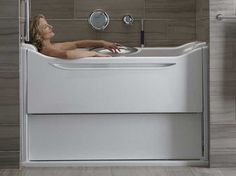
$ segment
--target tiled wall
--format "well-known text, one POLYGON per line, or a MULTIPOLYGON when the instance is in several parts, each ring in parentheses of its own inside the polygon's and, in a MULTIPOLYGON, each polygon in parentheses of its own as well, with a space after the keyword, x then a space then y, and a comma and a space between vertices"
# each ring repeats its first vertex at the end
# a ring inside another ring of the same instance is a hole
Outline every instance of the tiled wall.
POLYGON ((235 15, 235 0, 210 0, 210 139, 210 165, 213 167, 225 167, 229 166, 236 167, 236 119, 235 115, 236 107, 236 41, 236 23, 231 21, 224 21, 220 22, 216 20, 216 16, 219 12, 225 15, 229 15, 231 16, 235 15))
POLYGON ((207 0, 196 0, 196 40, 200 41, 204 41, 209 42, 209 1, 207 0))
POLYGON ((196 40, 196 4, 195 0, 128 0, 102 0, 98 1, 90 0, 39 0, 32 0, 32 16, 42 12, 49 20, 49 23, 53 24, 56 35, 54 39, 56 41, 61 41, 81 39, 101 39, 119 42, 122 44, 130 46, 140 46, 140 41, 141 19, 145 19, 144 27, 145 33, 145 46, 171 46, 185 43, 196 40), (99 32, 93 30, 88 24, 87 19, 90 13, 94 10, 99 8, 105 10, 109 15, 111 19, 110 25, 108 27, 105 31, 99 32), (121 22, 122 17, 127 14, 131 14, 135 19, 133 26, 126 26, 121 22))
MULTIPOLYGON (((114 40, 128 45, 139 46, 140 19, 145 18, 146 46, 176 45, 195 40, 208 40, 208 18, 207 1, 203 0, 162 0, 134 0, 126 1, 122 0, 118 1, 104 0, 99 1, 89 0, 39 0, 32 0, 32 14, 43 13, 55 27, 57 35, 55 40, 59 41, 91 38, 98 39, 114 40), (108 29, 103 32, 94 32, 88 25, 87 20, 87 16, 94 8, 102 8, 110 14, 111 19, 111 24, 108 29), (136 19, 135 24, 131 27, 124 26, 120 19, 125 13, 131 13, 136 19)), ((210 166, 215 167, 236 166, 236 119, 235 115, 236 99, 236 68, 235 64, 236 48, 236 22, 220 22, 216 21, 215 17, 218 12, 228 15, 234 15, 234 0, 210 0, 210 139, 210 166)), ((19 86, 18 31, 18 1, 14 0, 1 0, 0 3, 0 96, 0 167, 17 167, 19 158, 19 86)))
POLYGON ((9 168, 18 167, 19 163, 19 99, 19 51, 18 22, 18 0, 1 0, 0 3, 0 168, 9 168))

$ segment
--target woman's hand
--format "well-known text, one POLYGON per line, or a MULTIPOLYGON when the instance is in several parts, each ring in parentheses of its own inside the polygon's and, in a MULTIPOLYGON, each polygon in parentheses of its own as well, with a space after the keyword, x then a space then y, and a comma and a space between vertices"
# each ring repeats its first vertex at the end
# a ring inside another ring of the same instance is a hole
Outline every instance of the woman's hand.
POLYGON ((118 53, 120 51, 119 47, 121 45, 117 43, 113 43, 106 41, 102 41, 102 43, 103 47, 109 50, 114 53, 118 53))

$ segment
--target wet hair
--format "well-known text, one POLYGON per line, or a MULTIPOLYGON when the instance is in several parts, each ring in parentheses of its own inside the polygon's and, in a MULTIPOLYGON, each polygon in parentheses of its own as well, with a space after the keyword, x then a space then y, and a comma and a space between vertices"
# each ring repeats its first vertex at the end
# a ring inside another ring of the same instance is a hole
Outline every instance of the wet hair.
POLYGON ((31 19, 30 28, 30 42, 37 48, 40 53, 42 49, 42 43, 43 39, 41 35, 41 32, 39 28, 39 23, 41 18, 44 18, 45 20, 45 16, 41 14, 37 14, 39 15, 34 16, 32 20, 31 19))

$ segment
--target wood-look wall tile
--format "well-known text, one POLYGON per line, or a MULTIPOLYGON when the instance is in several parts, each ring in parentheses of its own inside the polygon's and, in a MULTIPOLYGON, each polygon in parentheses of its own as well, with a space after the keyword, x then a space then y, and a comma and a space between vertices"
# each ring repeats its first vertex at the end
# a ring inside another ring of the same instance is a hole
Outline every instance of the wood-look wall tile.
POLYGON ((17 84, 20 84, 18 79, 11 79, 13 75, 10 76, 8 73, 12 73, 13 72, 18 75, 19 73, 19 16, 19 7, 18 0, 1 0, 0 3, 0 168, 18 168, 19 164, 19 121, 18 98, 19 100, 18 92, 19 92, 17 84))
POLYGON ((210 81, 210 95, 213 96, 236 96, 236 82, 234 81, 210 81))
POLYGON ((213 168, 213 167, 216 168, 220 168, 235 167, 236 163, 236 157, 235 153, 236 151, 232 152, 222 151, 224 152, 210 153, 210 167, 213 168))
POLYGON ((0 61, 0 72, 4 72, 8 70, 11 71, 15 72, 16 71, 19 69, 19 51, 17 50, 18 46, 15 46, 10 48, 6 48, 3 46, 1 47, 0 45, 0 54, 1 52, 0 61))
POLYGON ((222 166, 227 167, 225 166, 232 166, 236 164, 236 154, 235 156, 236 148, 236 131, 235 133, 236 124, 220 124, 222 125, 216 124, 211 124, 210 131, 210 144, 211 148, 210 153, 210 161, 211 165, 218 166, 216 167, 222 166))
POLYGON ((5 105, 0 105, 0 123, 14 124, 18 124, 19 122, 19 105, 9 105, 3 106, 5 105))
POLYGON ((54 26, 55 37, 52 39, 57 42, 60 41, 69 41, 85 39, 96 39, 96 33, 89 25, 87 20, 48 20, 48 24, 49 23, 54 26))
MULTIPOLYGON (((236 27, 234 22, 230 21, 220 21, 216 20, 216 14, 222 14, 226 16, 230 16, 235 15, 235 0, 210 0, 210 59, 210 95, 213 96, 227 97, 231 100, 221 101, 222 108, 216 108, 212 110, 210 118, 210 167, 229 167, 236 166, 236 137, 235 128, 236 130, 235 116, 234 112, 236 107, 233 108, 233 102, 235 101, 236 91, 236 71, 234 68, 235 57, 236 35, 236 27), (222 115, 217 116, 220 109, 222 115)), ((210 101, 210 107, 214 106, 214 101, 210 101)))
POLYGON ((211 167, 235 167, 236 163, 236 134, 235 130, 236 128, 236 124, 227 124, 223 125, 215 124, 211 124, 210 131, 210 144, 211 148, 210 153, 210 163, 211 167))
POLYGON ((107 12, 111 19, 118 18, 122 19, 123 16, 127 14, 131 14, 134 18, 143 18, 144 16, 144 14, 145 0, 128 0, 130 1, 124 0, 115 1, 107 0, 101 0, 97 1, 91 0, 75 0, 75 17, 78 18, 88 18, 91 12, 95 10, 96 9, 102 9, 107 12))
POLYGON ((162 40, 167 40, 167 31, 168 21, 166 20, 145 20, 144 26, 145 36, 145 46, 149 46, 149 44, 153 44, 157 46, 159 41, 162 40))
POLYGON ((199 41, 209 42, 209 1, 203 0, 196 0, 196 40, 199 41))
POLYGON ((236 150, 236 130, 236 124, 213 124, 210 129, 211 140, 211 144, 214 150, 215 149, 226 149, 226 150, 231 148, 236 150), (218 139, 222 141, 225 141, 225 144, 224 142, 220 143, 221 142, 217 141, 218 139), (215 145, 216 144, 218 145, 215 145))
POLYGON ((233 58, 233 56, 235 53, 236 42, 227 41, 223 42, 219 41, 220 42, 215 41, 212 41, 210 46, 211 52, 212 53, 214 57, 218 57, 219 56, 217 55, 221 55, 219 57, 223 58, 233 58))
MULTIPOLYGON (((19 94, 17 94, 17 92, 19 93, 19 90, 15 89, 14 90, 6 91, 8 90, 4 91, 7 93, 5 95, 1 95, 0 98, 1 102, 0 100, 0 105, 1 107, 8 106, 15 106, 19 105, 19 94)), ((17 109, 16 110, 17 112, 17 109)))
POLYGON ((232 66, 234 71, 236 71, 236 58, 235 60, 236 56, 236 42, 233 42, 232 46, 233 45, 232 53, 233 51, 233 56, 232 61, 233 59, 232 63, 233 61, 232 66))
POLYGON ((220 13, 221 14, 228 16, 230 15, 230 16, 235 14, 235 0, 209 0, 210 4, 209 5, 210 17, 213 19, 215 19, 216 15, 220 13))
MULTIPOLYGON (((119 19, 121 24, 121 17, 128 13, 132 15, 136 18, 135 23, 139 23, 139 19, 138 21, 137 18, 144 18, 144 13, 145 7, 150 8, 154 8, 154 11, 158 10, 158 12, 162 12, 156 8, 159 8, 162 4, 161 9, 164 11, 165 17, 161 16, 155 17, 154 19, 160 19, 160 21, 164 21, 170 19, 174 20, 169 20, 169 24, 167 25, 162 22, 163 26, 156 22, 155 25, 149 25, 149 27, 145 29, 146 35, 146 41, 145 39, 146 46, 175 46, 196 40, 196 24, 195 0, 183 0, 179 1, 171 0, 147 0, 145 5, 145 0, 135 0, 135 2, 130 2, 130 0, 128 4, 126 0, 118 1, 105 1, 105 0, 97 2, 91 0, 85 1, 79 0, 75 0, 75 17, 84 19, 83 28, 88 28, 85 32, 83 31, 78 34, 78 31, 76 29, 76 25, 74 20, 68 20, 68 22, 61 20, 48 20, 55 24, 56 35, 54 39, 56 41, 60 41, 82 39, 92 38, 93 39, 96 34, 96 39, 101 39, 115 41, 128 45, 133 46, 140 46, 140 37, 139 30, 134 32, 130 28, 135 28, 134 25, 130 27, 126 26, 127 30, 118 32, 112 31, 110 29, 116 30, 117 28, 110 26, 114 24, 111 19, 111 23, 105 31, 99 32, 91 30, 87 23, 87 18, 92 11, 97 8, 101 8, 107 11, 112 19, 116 19, 115 21, 119 19), (58 24, 63 24, 64 22, 65 26, 58 27, 57 23, 58 24), (78 36, 86 36, 82 38, 78 36), (165 28, 168 26, 168 29, 165 28), (122 4, 126 4, 125 6, 122 4), (150 26, 150 30, 148 30, 150 26), (66 32, 59 32, 64 31, 66 32)), ((33 0, 36 3, 46 6, 47 4, 33 0)), ((35 11, 36 5, 37 4, 32 4, 32 11, 35 11)), ((146 9, 146 13, 150 11, 150 9, 146 9)))
POLYGON ((6 124, 0 124, 0 151, 19 151, 19 145, 20 137, 19 133, 20 133, 19 129, 19 125, 10 124, 12 125, 6 124))
POLYGON ((223 42, 221 43, 228 42, 236 42, 236 27, 235 22, 230 21, 226 22, 222 21, 219 21, 215 19, 212 19, 210 23, 210 37, 212 42, 223 42))
POLYGON ((210 74, 210 81, 213 82, 235 82, 236 80, 236 72, 234 71, 223 70, 215 69, 211 69, 210 74))
POLYGON ((15 124, 19 123, 19 72, 0 72, 0 117, 0 123, 2 124, 7 123, 7 124, 11 123, 15 123, 15 124))
POLYGON ((234 62, 234 60, 229 58, 227 59, 226 57, 225 59, 219 56, 215 56, 217 57, 211 59, 210 64, 210 68, 212 69, 227 70, 233 70, 234 62))
POLYGON ((140 46, 140 38, 141 22, 136 20, 132 26, 126 26, 119 20, 111 20, 111 21, 108 27, 103 31, 96 32, 97 36, 97 39, 107 40, 110 41, 117 42, 123 45, 132 46, 140 46))
POLYGON ((209 19, 207 18, 200 18, 202 19, 197 19, 196 22, 196 40, 199 41, 209 42, 209 19))
POLYGON ((211 69, 210 72, 210 95, 213 96, 236 96, 236 72, 229 72, 215 69, 211 69))
POLYGON ((236 112, 235 114, 236 101, 234 97, 220 96, 211 96, 210 99, 210 123, 213 124, 232 124, 236 123, 236 118, 235 120, 236 112))
POLYGON ((18 16, 18 0, 1 0, 0 3, 0 19, 1 17, 12 18, 16 18, 17 20, 18 16))
POLYGON ((32 17, 38 14, 44 14, 47 19, 70 19, 74 18, 74 0, 31 0, 31 15, 32 17))
POLYGON ((209 0, 196 0, 196 17, 197 19, 208 18, 209 16, 209 0))
POLYGON ((169 20, 168 23, 168 39, 171 40, 190 40, 194 41, 196 37, 196 20, 194 19, 187 19, 183 20, 169 20))
POLYGON ((0 100, 0 106, 4 107, 5 106, 10 106, 17 105, 15 106, 19 105, 19 98, 15 96, 12 96, 4 95, 0 97, 1 102, 0 100))
POLYGON ((173 0, 146 0, 145 7, 145 16, 146 18, 163 19, 170 19, 175 18, 173 19, 180 18, 194 18, 196 17, 196 13, 195 0, 177 0, 179 1, 173 0))
POLYGON ((19 151, 0 151, 0 169, 15 168, 19 168, 19 155, 20 157, 19 151))
POLYGON ((18 123, 19 121, 19 72, 9 72, 5 71, 7 72, 0 72, 0 117, 0 123, 18 123))
POLYGON ((174 47, 178 46, 191 42, 193 42, 193 40, 188 40, 184 39, 186 40, 157 40, 153 41, 155 40, 146 41, 145 46, 146 47, 174 47))
POLYGON ((19 67, 19 46, 18 48, 19 38, 18 19, 0 19, 0 44, 1 42, 0 49, 0 54, 1 52, 0 59, 0 71, 18 71, 19 67))
POLYGON ((233 46, 235 46, 234 42, 221 42, 217 41, 219 42, 211 42, 210 48, 211 56, 210 64, 210 68, 214 69, 213 71, 217 69, 219 72, 219 70, 224 71, 228 71, 233 70, 233 63, 235 56, 235 50, 234 52, 235 47, 233 46))

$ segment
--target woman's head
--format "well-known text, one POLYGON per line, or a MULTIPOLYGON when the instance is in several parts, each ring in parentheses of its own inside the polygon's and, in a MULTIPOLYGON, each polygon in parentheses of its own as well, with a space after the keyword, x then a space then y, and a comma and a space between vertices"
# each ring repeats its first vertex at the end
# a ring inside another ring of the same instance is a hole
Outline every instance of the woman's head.
POLYGON ((30 27, 30 39, 33 45, 35 45, 39 51, 41 51, 44 39, 45 40, 49 40, 55 35, 52 29, 53 27, 47 23, 47 21, 44 16, 44 15, 39 14, 32 19, 30 27))

